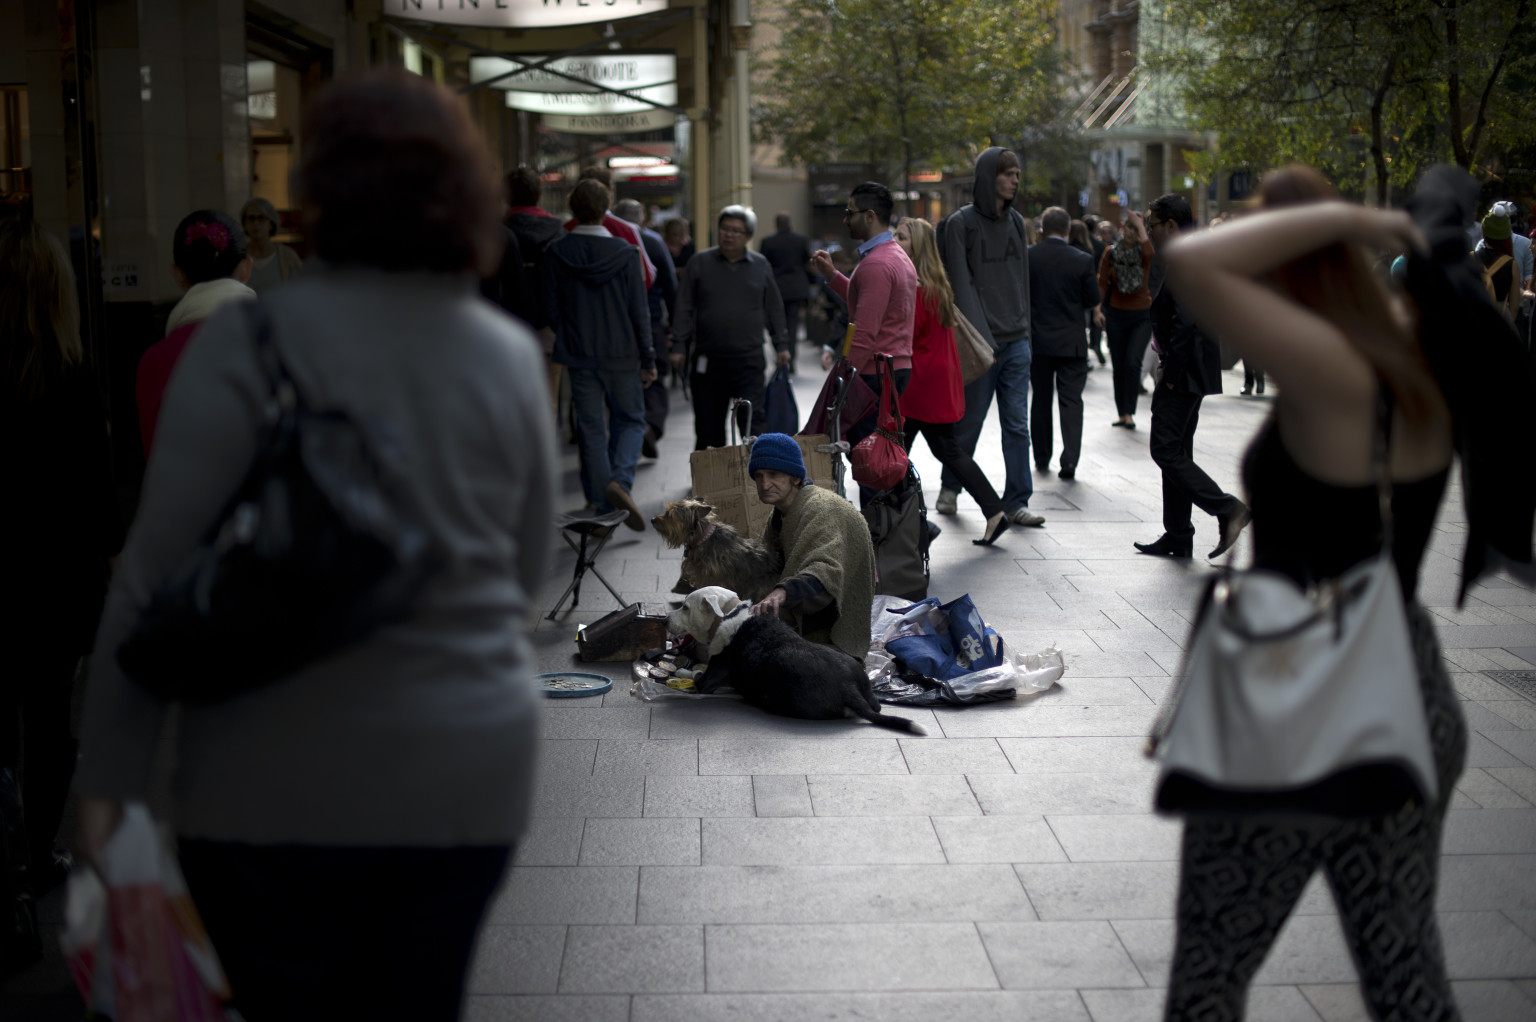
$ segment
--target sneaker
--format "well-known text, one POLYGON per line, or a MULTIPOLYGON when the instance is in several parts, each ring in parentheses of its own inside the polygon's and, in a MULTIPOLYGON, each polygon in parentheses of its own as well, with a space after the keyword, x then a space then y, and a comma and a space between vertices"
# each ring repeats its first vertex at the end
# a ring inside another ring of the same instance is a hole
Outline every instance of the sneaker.
POLYGON ((1028 508, 1020 507, 1008 513, 1008 519, 1012 525, 1023 526, 1042 526, 1045 521, 1044 516, 1031 512, 1028 508))
POLYGON ((956 515, 959 492, 948 488, 941 488, 935 504, 935 512, 942 515, 956 515))
POLYGON ((605 490, 606 500, 616 509, 625 510, 628 514, 625 524, 631 529, 637 531, 644 531, 646 525, 644 517, 630 493, 619 482, 615 481, 609 483, 605 490))

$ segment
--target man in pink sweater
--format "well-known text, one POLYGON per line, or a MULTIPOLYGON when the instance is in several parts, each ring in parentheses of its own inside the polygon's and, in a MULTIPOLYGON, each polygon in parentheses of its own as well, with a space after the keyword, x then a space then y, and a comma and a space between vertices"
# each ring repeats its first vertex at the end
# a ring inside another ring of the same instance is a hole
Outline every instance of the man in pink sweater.
MULTIPOLYGON (((874 357, 878 353, 892 356, 897 395, 904 391, 910 377, 917 282, 915 269, 909 257, 895 242, 889 225, 894 205, 890 191, 879 183, 865 182, 852 189, 844 215, 850 235, 858 244, 859 262, 850 278, 837 270, 828 251, 818 251, 812 258, 812 270, 826 278, 833 291, 847 302, 855 335, 847 354, 858 372, 877 394, 879 389, 874 357)), ((847 430, 844 437, 853 445, 875 431, 878 408, 847 430)), ((831 369, 832 352, 823 353, 823 368, 831 369)))

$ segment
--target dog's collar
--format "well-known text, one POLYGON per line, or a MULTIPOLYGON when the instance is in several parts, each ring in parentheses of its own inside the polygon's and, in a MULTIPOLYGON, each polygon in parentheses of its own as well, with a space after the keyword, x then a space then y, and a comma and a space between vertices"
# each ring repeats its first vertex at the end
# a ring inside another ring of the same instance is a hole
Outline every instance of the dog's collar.
POLYGON ((751 604, 743 601, 738 607, 716 621, 705 646, 712 656, 719 653, 734 637, 736 632, 750 615, 751 604))
POLYGON ((702 535, 693 541, 687 544, 685 548, 685 553, 691 553, 710 538, 716 527, 716 523, 710 522, 707 526, 702 535))

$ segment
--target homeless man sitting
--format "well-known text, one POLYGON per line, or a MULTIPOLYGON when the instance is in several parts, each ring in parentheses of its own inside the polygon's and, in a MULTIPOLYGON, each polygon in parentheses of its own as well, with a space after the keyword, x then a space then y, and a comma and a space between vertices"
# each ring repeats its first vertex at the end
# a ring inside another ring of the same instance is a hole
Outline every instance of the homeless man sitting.
POLYGON ((862 661, 870 646, 870 616, 875 587, 874 552, 868 526, 862 514, 846 499, 808 480, 801 450, 792 436, 771 432, 756 438, 749 461, 749 473, 755 482, 760 501, 775 508, 762 537, 770 552, 781 557, 784 566, 777 586, 752 609, 752 613, 778 613, 809 640, 838 648, 862 661))

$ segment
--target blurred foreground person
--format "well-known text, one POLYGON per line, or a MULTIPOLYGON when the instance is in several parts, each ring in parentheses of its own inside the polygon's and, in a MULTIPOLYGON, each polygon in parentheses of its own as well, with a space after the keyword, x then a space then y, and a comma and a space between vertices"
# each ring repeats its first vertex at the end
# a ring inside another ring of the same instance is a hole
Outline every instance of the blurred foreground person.
MULTIPOLYGON (((1269 176, 1259 189, 1263 213, 1172 243, 1167 254, 1167 278, 1197 319, 1245 356, 1258 359, 1280 385, 1274 413, 1247 451, 1242 475, 1252 501, 1255 566, 1284 574, 1302 586, 1324 586, 1381 551, 1384 532, 1372 456, 1388 414, 1386 473, 1390 479, 1391 551, 1402 587, 1418 676, 1400 679, 1422 696, 1439 792, 1430 805, 1413 798, 1384 815, 1244 815, 1233 807, 1187 818, 1183 839, 1176 939, 1165 1018, 1231 1021, 1243 1016, 1248 985, 1314 871, 1321 867, 1331 887, 1371 1017, 1389 1022, 1457 1020, 1434 914, 1442 822, 1467 753, 1467 732, 1429 617, 1412 598, 1456 443, 1461 450, 1470 524, 1462 592, 1497 555, 1529 563, 1533 509, 1530 456, 1515 449, 1498 417, 1523 415, 1530 403, 1530 381, 1519 372, 1519 355, 1466 265, 1463 224, 1477 190, 1463 173, 1471 193, 1456 202, 1424 193, 1455 182, 1433 171, 1415 202, 1415 216, 1437 242, 1431 258, 1420 230, 1405 213, 1347 205, 1315 170, 1295 165, 1269 176), (1412 246, 1408 279, 1413 309, 1397 306, 1371 268, 1369 250, 1412 246), (1514 367, 1490 384, 1485 369, 1494 364, 1514 367)), ((1298 749, 1313 736, 1295 734, 1298 749)))
POLYGON ((173 308, 167 322, 167 336, 146 350, 136 369, 135 390, 142 447, 147 459, 152 444, 166 385, 187 344, 204 320, 227 301, 252 300, 258 296, 248 285, 253 270, 243 231, 226 214, 213 210, 198 210, 183 218, 173 239, 173 275, 185 294, 173 308))
POLYGON ((0 401, 3 408, 6 494, 0 519, 6 541, 0 549, 0 575, 10 596, 1 634, 8 664, 0 675, 0 968, 32 961, 40 950, 32 899, 59 883, 68 869, 68 857, 54 852, 54 840, 65 808, 76 749, 71 730, 71 696, 78 661, 88 649, 106 592, 109 558, 121 548, 122 530, 113 487, 105 414, 82 350, 75 278, 63 245, 33 222, 29 208, 0 224, 0 401))
MULTIPOLYGON (((444 562, 407 618, 264 686, 208 704, 182 706, 176 730, 174 808, 182 868, 246 1019, 456 1019, 475 932, 528 816, 537 725, 530 650, 522 631, 546 567, 553 523, 554 452, 540 353, 531 334, 476 297, 476 280, 500 258, 497 181, 478 133, 450 91, 405 73, 368 73, 327 86, 307 115, 305 157, 297 182, 318 264, 265 301, 272 341, 308 403, 347 411, 397 467, 444 562)), ((261 444, 271 385, 255 349, 252 306, 234 302, 206 322, 168 388, 137 521, 112 588, 92 659, 78 778, 83 846, 97 857, 121 817, 121 802, 145 798, 157 743, 171 707, 123 674, 115 653, 153 592, 186 558, 246 475, 261 444)))

